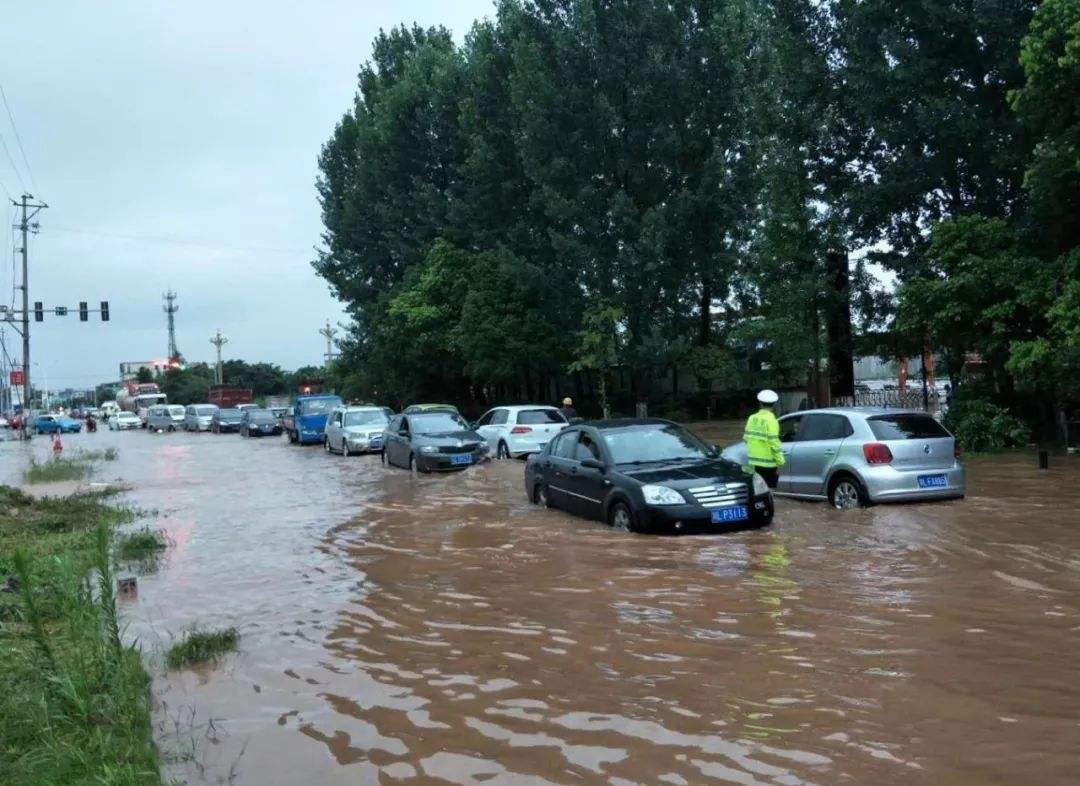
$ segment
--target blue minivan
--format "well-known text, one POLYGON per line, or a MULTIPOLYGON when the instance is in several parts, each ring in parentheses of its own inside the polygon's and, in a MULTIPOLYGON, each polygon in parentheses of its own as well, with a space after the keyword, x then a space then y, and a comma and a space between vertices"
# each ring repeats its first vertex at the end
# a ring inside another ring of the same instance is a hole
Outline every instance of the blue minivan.
POLYGON ((328 414, 335 408, 343 404, 341 397, 334 395, 309 395, 296 397, 291 415, 286 416, 284 425, 290 442, 303 444, 322 443, 328 414))

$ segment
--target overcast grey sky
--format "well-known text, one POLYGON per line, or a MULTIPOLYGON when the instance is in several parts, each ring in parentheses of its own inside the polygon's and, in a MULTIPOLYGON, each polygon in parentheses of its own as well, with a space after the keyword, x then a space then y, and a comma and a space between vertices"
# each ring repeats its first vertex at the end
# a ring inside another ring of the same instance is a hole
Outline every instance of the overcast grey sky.
MULTIPOLYGON (((225 356, 274 362, 288 368, 319 363, 326 344, 317 331, 326 319, 343 320, 342 309, 309 265, 322 229, 314 187, 318 151, 356 92, 356 75, 378 31, 403 22, 446 25, 460 42, 475 19, 492 14, 492 0, 368 2, 230 2, 127 0, 40 0, 32 4, 4 0, 0 36, 0 78, 32 171, 27 174, 8 118, 0 105, 0 132, 19 173, 0 147, 0 183, 15 197, 24 186, 51 206, 39 216, 41 233, 31 239, 30 297, 51 306, 110 300, 112 321, 80 323, 76 314, 32 324, 35 383, 55 389, 87 386, 117 378, 119 362, 165 357, 167 340, 160 294, 171 286, 178 294, 177 335, 180 351, 191 361, 213 359, 209 338, 218 327, 230 338, 225 356)), ((0 302, 9 303, 12 296, 12 243, 0 253, 0 302)), ((2 188, 2 239, 6 243, 14 213, 2 188)), ((21 354, 17 335, 6 330, 9 354, 21 354)))

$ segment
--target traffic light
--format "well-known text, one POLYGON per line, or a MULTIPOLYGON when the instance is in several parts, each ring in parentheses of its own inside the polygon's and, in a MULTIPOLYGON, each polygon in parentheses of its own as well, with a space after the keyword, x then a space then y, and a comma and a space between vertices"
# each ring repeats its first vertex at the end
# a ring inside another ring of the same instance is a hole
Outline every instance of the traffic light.
POLYGON ((88 304, 84 301, 79 301, 79 317, 80 321, 84 322, 88 321, 88 304))
POLYGON ((40 301, 34 301, 34 319, 38 322, 42 322, 44 318, 44 314, 43 303, 40 301))
POLYGON ((109 321, 109 305, 108 301, 101 301, 100 306, 101 321, 105 322, 109 321))

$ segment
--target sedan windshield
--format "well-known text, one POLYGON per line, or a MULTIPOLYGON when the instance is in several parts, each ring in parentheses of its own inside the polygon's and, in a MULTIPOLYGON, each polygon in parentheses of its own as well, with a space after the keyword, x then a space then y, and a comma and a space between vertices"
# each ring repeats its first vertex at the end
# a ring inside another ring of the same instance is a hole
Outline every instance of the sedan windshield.
POLYGON ((366 411, 354 411, 345 413, 344 426, 383 426, 389 421, 385 414, 380 410, 368 410, 366 411))
POLYGON ((713 458, 715 453, 709 446, 687 430, 673 424, 655 424, 605 430, 601 432, 616 464, 646 463, 713 458))
POLYGON ((467 430, 468 426, 459 416, 448 413, 430 413, 410 416, 410 422, 413 434, 429 434, 454 431, 467 430))
POLYGON ((240 411, 236 409, 222 409, 217 413, 219 420, 226 421, 238 421, 241 417, 240 411))
POLYGON ((265 411, 251 411, 248 415, 248 421, 251 423, 265 424, 270 423, 276 423, 277 419, 271 412, 265 411))

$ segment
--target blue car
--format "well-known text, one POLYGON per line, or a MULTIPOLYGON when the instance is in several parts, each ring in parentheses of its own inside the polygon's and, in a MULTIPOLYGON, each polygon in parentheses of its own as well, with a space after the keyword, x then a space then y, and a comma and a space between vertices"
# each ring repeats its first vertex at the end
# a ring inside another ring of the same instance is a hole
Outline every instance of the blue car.
POLYGON ((286 415, 284 424, 290 443, 310 444, 323 442, 327 418, 330 412, 344 403, 337 395, 309 395, 296 398, 291 414, 286 415))
POLYGON ((57 433, 77 433, 82 431, 82 422, 65 416, 41 415, 34 421, 34 428, 39 435, 57 433))

